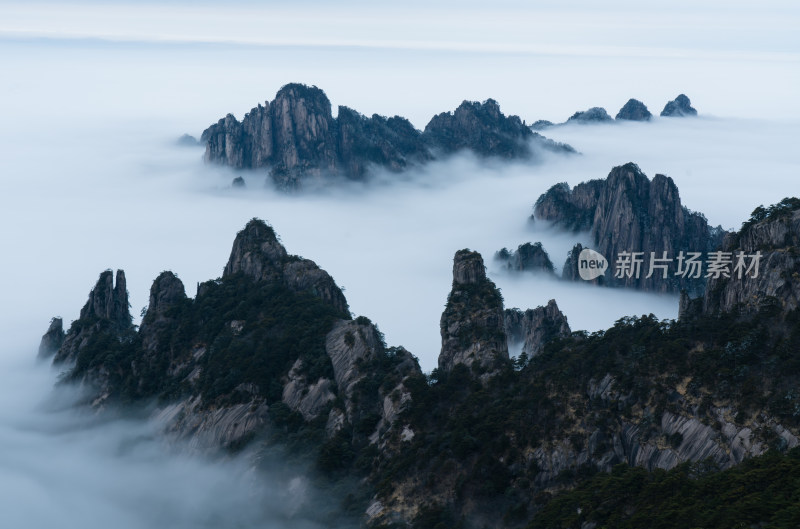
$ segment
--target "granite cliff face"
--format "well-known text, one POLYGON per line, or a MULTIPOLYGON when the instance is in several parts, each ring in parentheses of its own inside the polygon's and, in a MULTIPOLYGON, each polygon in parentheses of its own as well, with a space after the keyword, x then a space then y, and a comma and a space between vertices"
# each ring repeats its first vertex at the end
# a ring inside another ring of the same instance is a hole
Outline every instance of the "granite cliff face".
POLYGON ((479 253, 464 249, 457 252, 454 259, 453 272, 453 284, 440 323, 442 346, 438 361, 440 371, 447 372, 459 364, 490 372, 497 368, 501 361, 508 359, 508 345, 504 327, 503 302, 499 292, 492 281, 487 278, 482 257, 479 253))
POLYGON ((732 313, 754 314, 762 310, 772 308, 784 315, 800 307, 800 199, 788 198, 768 209, 761 207, 755 210, 751 218, 738 233, 727 235, 720 249, 730 263, 727 274, 709 280, 707 289, 702 299, 702 311, 707 314, 732 313))
POLYGON ((483 157, 524 158, 535 156, 538 149, 569 153, 574 152, 571 147, 551 141, 533 132, 516 116, 504 116, 495 101, 490 99, 482 103, 464 101, 453 113, 442 113, 432 118, 422 133, 406 119, 398 116, 387 118, 377 115, 368 118, 345 106, 339 106, 337 117, 333 118, 330 101, 320 88, 293 83, 281 88, 274 100, 251 110, 240 122, 230 114, 204 130, 200 140, 206 145, 205 160, 237 168, 255 169, 268 168, 272 179, 280 189, 299 188, 303 183, 337 176, 359 180, 366 178, 372 169, 377 168, 398 172, 434 159, 438 155, 448 155, 465 149, 483 157))
POLYGON ((519 349, 520 353, 524 353, 530 358, 540 353, 546 343, 555 338, 561 338, 568 337, 571 332, 566 316, 560 311, 555 300, 551 299, 545 306, 527 310, 523 312, 519 309, 506 309, 504 313, 504 325, 510 348, 519 349))
POLYGON ((697 110, 691 106, 690 100, 685 94, 681 94, 675 99, 668 102, 665 106, 660 115, 663 117, 682 117, 697 116, 697 110))
MULTIPOLYGON (((723 233, 721 228, 710 228, 704 217, 682 206, 677 188, 671 178, 658 174, 650 181, 633 162, 612 169, 606 180, 596 180, 580 184, 571 190, 565 183, 554 186, 539 198, 534 207, 534 219, 545 220, 572 231, 589 230, 595 249, 609 260, 610 265, 605 275, 605 284, 613 286, 629 286, 653 291, 676 292, 684 289, 699 293, 703 288, 703 277, 678 276, 677 260, 681 252, 708 252, 720 245, 723 233), (614 265, 622 252, 641 252, 638 278, 633 265, 618 277, 614 265), (652 275, 648 278, 651 262, 654 266, 652 275), (666 257, 669 261, 657 261, 666 257)), ((572 270, 574 262, 564 268, 572 270)))

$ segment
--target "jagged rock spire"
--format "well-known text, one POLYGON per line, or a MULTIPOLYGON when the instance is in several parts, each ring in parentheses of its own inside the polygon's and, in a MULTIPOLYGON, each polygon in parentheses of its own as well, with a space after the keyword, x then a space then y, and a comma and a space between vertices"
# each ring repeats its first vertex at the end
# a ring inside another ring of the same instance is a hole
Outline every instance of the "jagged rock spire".
POLYGON ((504 325, 503 302, 501 295, 492 281, 487 278, 482 256, 477 252, 465 249, 458 251, 455 255, 453 267, 453 286, 440 322, 442 346, 438 361, 440 371, 449 372, 456 364, 463 364, 470 367, 476 364, 485 371, 492 371, 502 359, 508 359, 508 348, 504 325))

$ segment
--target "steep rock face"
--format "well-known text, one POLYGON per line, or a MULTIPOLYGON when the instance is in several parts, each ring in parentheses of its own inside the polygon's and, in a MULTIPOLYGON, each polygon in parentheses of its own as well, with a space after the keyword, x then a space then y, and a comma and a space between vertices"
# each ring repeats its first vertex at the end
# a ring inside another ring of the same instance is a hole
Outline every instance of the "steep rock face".
POLYGON ((201 142, 206 144, 204 158, 206 162, 216 162, 238 168, 250 167, 249 161, 244 154, 245 146, 248 142, 244 137, 241 123, 230 113, 215 124, 206 129, 201 136, 201 142))
POLYGON ((341 312, 348 313, 348 307, 345 297, 330 275, 319 267, 312 261, 288 255, 283 245, 279 242, 273 229, 262 221, 254 219, 238 234, 234 242, 230 257, 223 274, 224 277, 240 274, 250 277, 255 281, 281 283, 298 292, 309 292, 333 306, 341 312))
POLYGON ((65 337, 65 333, 63 329, 63 322, 61 318, 53 317, 48 328, 48 329, 41 339, 38 351, 38 356, 41 360, 47 358, 53 355, 61 346, 65 337))
POLYGON ((582 244, 578 243, 570 250, 563 266, 561 278, 568 281, 579 281, 599 285, 605 284, 605 276, 601 275, 593 279, 583 279, 580 275, 580 255, 584 248, 582 244))
POLYGON ((271 105, 272 129, 275 159, 272 175, 280 187, 295 187, 300 178, 308 176, 318 178, 328 173, 335 173, 337 169, 336 137, 335 133, 336 125, 332 115, 330 102, 321 89, 297 84, 285 85, 279 92, 271 105))
POLYGON ((407 119, 396 116, 388 119, 376 114, 368 118, 347 107, 340 106, 337 117, 338 127, 338 149, 343 171, 348 177, 360 179, 366 176, 371 166, 381 167, 397 173, 416 163, 421 163, 433 159, 428 147, 421 134, 407 119))
POLYGON ((678 117, 697 116, 697 110, 691 106, 690 100, 685 94, 680 94, 676 99, 668 102, 665 106, 660 115, 663 117, 678 117))
POLYGON ((615 119, 618 120, 641 121, 649 121, 652 117, 652 115, 644 103, 635 99, 629 99, 616 115, 615 119))
POLYGON ((520 344, 522 345, 521 350, 529 357, 536 356, 547 342, 555 338, 569 336, 571 332, 566 316, 560 311, 555 300, 551 299, 546 306, 527 310, 523 312, 519 309, 506 309, 504 313, 504 325, 510 348, 514 348, 520 344))
POLYGON ((434 159, 434 151, 447 154, 466 149, 479 155, 506 158, 526 158, 536 154, 536 149, 568 153, 575 152, 571 147, 551 141, 533 132, 516 116, 504 116, 495 101, 490 99, 482 103, 465 101, 453 112, 436 115, 421 133, 408 120, 397 116, 390 118, 374 115, 368 118, 345 106, 339 106, 337 118, 333 118, 330 101, 320 88, 294 83, 283 86, 273 101, 260 104, 245 115, 241 122, 230 114, 209 127, 202 133, 201 142, 206 145, 205 160, 237 168, 255 169, 268 168, 273 182, 282 189, 295 189, 307 181, 339 176, 359 180, 365 178, 372 168, 382 168, 395 173, 434 159))
POLYGON ((608 259, 610 265, 605 274, 605 284, 617 286, 630 286, 647 290, 677 292, 682 289, 700 293, 703 288, 703 278, 683 277, 676 274, 680 252, 707 252, 721 244, 722 229, 711 229, 702 215, 691 212, 681 205, 677 188, 671 178, 657 174, 651 182, 634 163, 613 168, 605 182, 597 180, 575 186, 574 190, 563 184, 556 185, 538 199, 534 207, 535 219, 547 220, 571 230, 590 229, 595 249, 608 259), (638 275, 634 265, 618 276, 614 265, 622 252, 642 252, 638 275), (673 261, 656 261, 652 258, 661 259, 665 256, 673 261), (655 266, 649 279, 651 261, 655 266), (667 269, 659 268, 661 264, 667 265, 667 269))
POLYGON ((300 413, 306 421, 316 418, 326 408, 327 404, 336 398, 333 392, 334 387, 330 379, 321 377, 311 384, 303 373, 303 361, 299 358, 292 367, 287 377, 288 379, 283 387, 282 400, 289 408, 300 413))
POLYGON ((145 351, 152 355, 159 354, 166 355, 168 351, 163 351, 160 342, 167 341, 169 337, 162 337, 160 333, 167 332, 173 327, 176 317, 170 314, 170 310, 178 306, 187 299, 184 286, 180 279, 173 273, 169 271, 164 271, 156 278, 151 287, 148 307, 140 327, 140 333, 145 351))
POLYGON ((751 220, 738 233, 727 235, 721 249, 727 253, 731 261, 730 277, 710 278, 703 300, 703 312, 710 314, 732 312, 736 310, 753 314, 766 305, 770 305, 785 313, 800 307, 800 199, 786 199, 772 208, 770 214, 763 208, 756 209, 751 220), (741 275, 736 271, 741 253, 744 266, 741 275), (757 276, 755 268, 749 269, 756 259, 758 265, 757 276), (760 258, 753 258, 759 252, 760 258))
POLYGON ((169 440, 181 443, 181 447, 195 453, 203 454, 216 452, 221 449, 237 449, 251 439, 254 433, 263 430, 269 423, 268 407, 261 398, 254 398, 247 402, 211 409, 207 408, 199 396, 188 397, 160 408, 154 412, 153 418, 169 440))
POLYGON ((54 362, 58 363, 67 362, 74 362, 81 348, 100 336, 106 334, 118 337, 132 329, 125 275, 123 270, 118 270, 116 274, 116 285, 112 270, 106 270, 101 274, 86 303, 81 310, 79 319, 74 322, 64 338, 63 342, 54 357, 54 362))
POLYGON ((372 324, 362 324, 356 321, 342 321, 337 323, 327 336, 325 344, 326 351, 332 362, 336 384, 345 400, 347 415, 352 418, 353 410, 352 398, 355 386, 367 375, 361 367, 375 359, 383 351, 383 346, 375 328, 372 324))
POLYGON ((514 251, 509 251, 506 247, 495 253, 495 260, 499 261, 506 269, 514 271, 540 271, 553 273, 554 269, 553 265, 547 253, 540 242, 534 243, 525 243, 521 245, 514 251))
POLYGON ((499 360, 508 359, 508 347, 505 333, 502 298, 493 282, 486 277, 485 268, 482 257, 479 253, 464 249, 457 252, 454 259, 453 272, 454 279, 445 310, 442 315, 440 325, 442 340, 442 347, 438 360, 439 369, 445 372, 450 371, 456 364, 463 364, 469 367, 475 365, 481 369, 489 371, 495 368, 499 360))
POLYGON ((567 123, 579 123, 583 124, 590 123, 599 123, 612 122, 613 120, 604 108, 600 107, 593 107, 587 110, 575 112, 567 121, 567 123))

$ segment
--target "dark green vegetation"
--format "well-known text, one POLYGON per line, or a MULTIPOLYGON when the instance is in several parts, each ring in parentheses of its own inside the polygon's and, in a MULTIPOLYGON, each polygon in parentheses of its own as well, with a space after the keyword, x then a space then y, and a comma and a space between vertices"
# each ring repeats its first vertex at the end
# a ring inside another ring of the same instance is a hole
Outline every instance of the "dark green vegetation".
POLYGON ((785 454, 774 452, 748 460, 737 466, 720 472, 708 463, 686 463, 669 471, 659 470, 649 472, 642 468, 617 465, 611 473, 598 474, 571 491, 558 495, 536 515, 528 529, 566 529, 579 528, 585 523, 594 523, 597 529, 638 529, 644 527, 652 529, 746 529, 757 527, 763 529, 795 529, 800 526, 800 447, 785 454))
MULTIPOLYGON (((432 375, 405 382, 414 396, 402 419, 421 433, 393 458, 382 462, 376 474, 379 494, 389 494, 397 482, 417 477, 430 500, 423 519, 447 520, 478 502, 483 513, 491 513, 496 526, 519 526, 549 502, 552 497, 541 488, 574 486, 606 469, 593 464, 614 450, 610 442, 626 423, 639 425, 639 442, 662 443, 676 449, 684 442, 680 434, 667 435, 660 427, 660 417, 667 411, 678 414, 694 408, 700 421, 714 428, 719 428, 711 408, 716 404, 729 402, 739 410, 733 421, 740 426, 748 424, 763 411, 779 419, 784 426, 800 426, 800 313, 793 311, 782 324, 775 325, 774 308, 767 304, 759 314, 746 320, 735 315, 702 318, 689 323, 667 322, 648 316, 621 319, 609 330, 592 334, 576 333, 569 339, 554 341, 518 371, 511 360, 485 385, 462 365, 445 374, 435 370, 432 375), (538 447, 550 446, 565 440, 578 453, 585 451, 589 462, 551 475, 528 455, 538 447), (610 400, 589 395, 589 387, 607 374, 615 378, 614 395, 610 400), (688 378, 684 396, 675 389, 688 378)), ((695 506, 702 517, 730 501, 731 496, 721 488, 719 495, 695 506)), ((772 449, 786 450, 785 441, 764 427, 758 433, 772 449)), ((774 472, 765 474, 764 487, 781 485, 774 472)), ((647 469, 624 471, 616 469, 618 475, 648 476, 647 469)), ((656 487, 664 478, 663 472, 650 477, 656 487)), ((428 523, 421 518, 416 527, 446 527, 428 523)), ((668 476, 688 476, 686 466, 668 476)), ((708 492, 715 489, 702 483, 695 485, 708 492)), ((566 525, 535 525, 539 527, 573 527, 566 525)), ((681 527, 685 525, 661 525, 657 527, 681 527)))
MULTIPOLYGON (((252 383, 269 404, 281 400, 282 379, 296 359, 301 357, 307 375, 313 379, 323 376, 332 377, 332 368, 324 347, 325 337, 336 319, 348 317, 309 293, 293 291, 278 283, 257 283, 241 274, 202 284, 196 299, 186 299, 168 308, 155 336, 157 355, 143 348, 142 337, 132 328, 121 337, 115 328, 95 334, 87 345, 81 348, 75 366, 67 373, 70 379, 79 380, 101 365, 111 378, 109 385, 119 400, 128 402, 147 397, 174 399, 190 392, 199 392, 206 406, 232 404, 249 400, 249 394, 241 390, 252 383), (181 367, 201 366, 200 376, 191 387, 184 379, 187 374, 181 367), (196 365, 190 362, 192 355, 204 349, 204 353, 196 365)), ((90 326, 97 322, 78 320, 72 326, 90 326)))
POLYGON ((792 197, 787 197, 776 204, 766 207, 762 205, 757 207, 751 214, 750 218, 742 224, 742 227, 739 233, 742 234, 754 225, 760 222, 768 221, 772 221, 788 217, 795 211, 800 209, 800 199, 792 197))

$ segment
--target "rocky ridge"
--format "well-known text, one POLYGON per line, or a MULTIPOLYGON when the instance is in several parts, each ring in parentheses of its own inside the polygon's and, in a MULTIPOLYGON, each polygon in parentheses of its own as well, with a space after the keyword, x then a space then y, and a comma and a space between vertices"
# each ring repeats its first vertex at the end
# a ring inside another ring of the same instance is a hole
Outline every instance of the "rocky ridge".
MULTIPOLYGON (((565 184, 558 184, 539 197, 534 207, 533 219, 551 222, 555 225, 571 231, 589 231, 594 249, 610 260, 604 278, 604 283, 613 286, 628 286, 652 291, 675 292, 685 289, 695 293, 703 291, 703 277, 694 277, 690 274, 679 275, 677 259, 681 252, 708 252, 720 245, 724 231, 720 228, 711 228, 702 214, 689 211, 681 203, 677 188, 671 178, 658 174, 650 181, 633 162, 613 168, 605 180, 594 180, 580 184, 572 188, 565 184), (614 266, 622 252, 642 252, 638 275, 633 265, 618 277, 614 266), (651 263, 664 268, 654 266, 652 276, 648 277, 651 263), (670 261, 655 261, 665 257, 670 261)), ((565 267, 569 276, 575 277, 574 262, 570 261, 565 267)))
POLYGON ((320 181, 337 176, 359 180, 365 179, 373 168, 380 168, 393 172, 399 172, 442 156, 465 150, 482 157, 531 158, 540 150, 568 153, 575 152, 571 147, 551 141, 533 132, 516 116, 504 116, 495 100, 490 99, 482 103, 464 101, 453 113, 442 113, 433 117, 423 131, 416 130, 407 119, 397 116, 389 118, 377 115, 366 117, 345 106, 339 106, 337 116, 333 117, 331 104, 324 92, 316 87, 293 83, 280 88, 273 101, 260 104, 245 115, 241 122, 229 114, 205 130, 200 138, 206 147, 204 160, 243 169, 269 168, 271 178, 279 188, 292 189, 313 181, 320 181))

